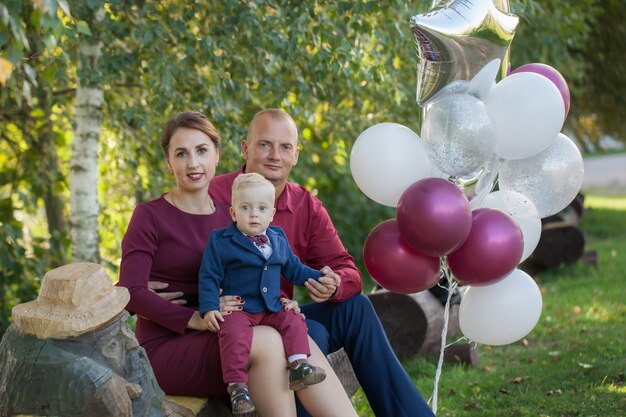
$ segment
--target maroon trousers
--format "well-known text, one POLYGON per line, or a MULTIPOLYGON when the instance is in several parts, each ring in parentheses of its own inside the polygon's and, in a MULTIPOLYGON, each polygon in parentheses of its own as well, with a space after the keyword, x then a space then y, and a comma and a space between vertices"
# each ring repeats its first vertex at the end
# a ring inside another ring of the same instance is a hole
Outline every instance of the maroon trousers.
POLYGON ((225 383, 242 382, 248 382, 248 375, 247 371, 253 333, 253 326, 266 325, 275 329, 281 334, 286 357, 295 354, 305 354, 310 357, 310 351, 307 333, 307 325, 300 315, 291 310, 286 311, 281 310, 277 312, 264 311, 260 313, 234 312, 224 317, 224 322, 220 323, 220 329, 218 333, 223 379, 225 383))

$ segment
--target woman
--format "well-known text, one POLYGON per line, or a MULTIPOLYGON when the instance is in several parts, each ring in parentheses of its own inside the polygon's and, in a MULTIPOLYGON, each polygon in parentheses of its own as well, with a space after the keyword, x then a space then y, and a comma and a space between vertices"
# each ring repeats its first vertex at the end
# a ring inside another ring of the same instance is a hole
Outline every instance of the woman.
MULTIPOLYGON (((226 389, 222 379, 217 335, 209 331, 197 311, 198 273, 204 248, 213 229, 228 226, 231 221, 227 206, 214 203, 208 188, 219 161, 220 137, 210 121, 202 114, 195 112, 183 112, 168 121, 161 138, 161 145, 168 166, 176 181, 176 186, 169 192, 154 200, 137 206, 133 214, 122 243, 122 256, 119 285, 129 288, 131 296, 127 309, 138 315, 136 334, 140 343, 146 350, 160 386, 167 394, 221 398, 226 404, 230 403, 226 389), (159 281, 169 284, 167 291, 180 291, 188 296, 186 306, 169 302, 148 288, 148 281, 159 281)), ((254 327, 249 366, 249 388, 259 416, 296 416, 295 403, 289 385, 281 338, 275 330, 262 326, 254 327)), ((302 391, 298 396, 310 413, 316 416, 357 416, 335 374, 331 371, 323 384, 302 391)), ((235 296, 220 298, 221 311, 225 314, 241 309, 241 301, 235 296)), ((311 362, 331 370, 330 366, 317 346, 311 341, 311 362)))

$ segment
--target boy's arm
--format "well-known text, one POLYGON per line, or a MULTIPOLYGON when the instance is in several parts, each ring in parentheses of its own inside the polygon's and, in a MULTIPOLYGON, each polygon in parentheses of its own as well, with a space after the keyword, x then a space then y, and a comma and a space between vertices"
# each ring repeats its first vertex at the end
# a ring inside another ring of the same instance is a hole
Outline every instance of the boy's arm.
POLYGON ((217 240, 216 233, 212 233, 203 253, 198 282, 199 288, 199 312, 202 317, 208 311, 219 311, 219 305, 220 287, 223 276, 223 264, 220 249, 217 240))

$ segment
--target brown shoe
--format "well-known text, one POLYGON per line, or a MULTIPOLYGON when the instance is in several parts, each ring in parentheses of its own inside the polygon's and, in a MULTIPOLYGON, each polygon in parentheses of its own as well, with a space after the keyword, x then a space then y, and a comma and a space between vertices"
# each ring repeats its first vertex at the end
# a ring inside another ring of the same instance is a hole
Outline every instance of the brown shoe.
POLYGON ((289 368, 290 375, 289 376, 291 390, 299 390, 307 388, 307 387, 321 382, 327 377, 324 369, 312 365, 305 359, 300 359, 290 363, 289 368))
POLYGON ((250 397, 248 389, 247 384, 235 383, 237 384, 232 384, 227 387, 227 390, 230 395, 232 411, 232 415, 238 416, 245 415, 254 411, 255 408, 250 397))

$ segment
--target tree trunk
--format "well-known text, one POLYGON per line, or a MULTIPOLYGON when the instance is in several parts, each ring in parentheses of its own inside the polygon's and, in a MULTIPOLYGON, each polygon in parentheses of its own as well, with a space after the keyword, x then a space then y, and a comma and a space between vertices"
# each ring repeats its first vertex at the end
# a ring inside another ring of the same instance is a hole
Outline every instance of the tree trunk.
POLYGON ((70 217, 72 256, 74 262, 86 261, 100 263, 98 216, 99 212, 98 195, 98 152, 104 97, 102 87, 98 82, 94 82, 93 74, 99 74, 98 61, 101 54, 101 42, 91 43, 83 42, 79 47, 79 81, 76 96, 76 124, 72 152, 70 172, 70 193, 71 213, 70 217))
MULTIPOLYGON (((50 238, 49 244, 50 250, 51 267, 56 267, 67 263, 66 254, 66 241, 68 234, 68 230, 63 201, 54 189, 54 185, 58 182, 57 178, 61 175, 59 169, 57 149, 54 140, 54 134, 52 130, 52 125, 48 122, 43 126, 37 139, 42 156, 41 161, 38 168, 43 187, 43 196, 50 238)), ((43 107, 46 112, 46 120, 50 120, 51 115, 49 103, 45 92, 41 94, 41 100, 45 103, 43 107)))

